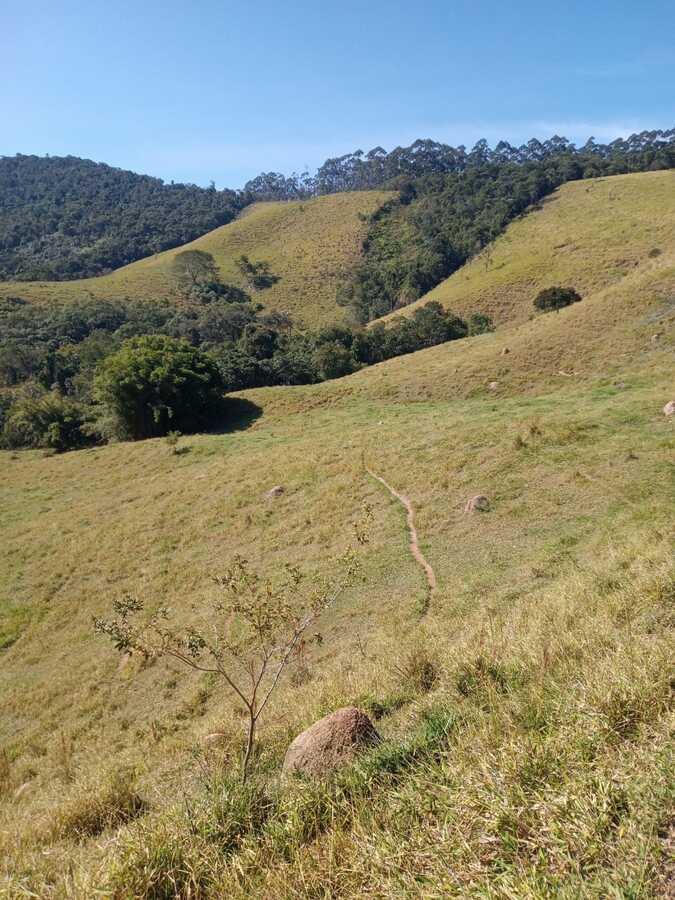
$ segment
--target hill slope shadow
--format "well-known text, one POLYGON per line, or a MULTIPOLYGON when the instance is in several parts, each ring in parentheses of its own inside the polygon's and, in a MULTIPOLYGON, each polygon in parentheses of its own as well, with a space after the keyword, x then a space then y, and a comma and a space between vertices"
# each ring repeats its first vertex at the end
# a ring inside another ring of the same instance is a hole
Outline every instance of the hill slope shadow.
POLYGON ((219 434, 226 434, 247 429, 262 415, 263 409, 255 403, 247 399, 238 397, 226 397, 224 403, 223 417, 217 427, 212 429, 210 433, 219 434))

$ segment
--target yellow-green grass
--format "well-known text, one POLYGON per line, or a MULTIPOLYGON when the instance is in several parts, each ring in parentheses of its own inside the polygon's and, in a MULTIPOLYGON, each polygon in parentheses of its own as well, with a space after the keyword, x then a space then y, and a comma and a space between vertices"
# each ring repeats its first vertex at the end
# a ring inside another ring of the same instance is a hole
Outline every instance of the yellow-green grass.
POLYGON ((570 182, 542 201, 539 209, 515 221, 486 251, 403 311, 405 315, 429 300, 436 300, 461 315, 479 312, 490 316, 497 325, 526 322, 534 313, 533 299, 540 290, 554 285, 573 286, 584 296, 618 284, 629 276, 648 271, 655 262, 650 253, 675 249, 675 171, 669 170, 570 182))
POLYGON ((170 266, 176 254, 187 249, 201 250, 212 254, 224 281, 246 288, 246 284, 234 261, 244 253, 255 261, 266 260, 280 280, 270 288, 256 293, 255 299, 269 309, 275 308, 287 312, 310 327, 342 319, 345 313, 335 302, 337 286, 356 262, 367 227, 365 218, 381 205, 391 194, 374 191, 332 195, 301 202, 258 203, 245 210, 241 217, 184 246, 138 261, 101 277, 65 282, 0 282, 0 296, 18 296, 29 300, 65 302, 85 296, 109 299, 159 299, 175 297, 176 289, 170 266))
POLYGON ((673 253, 666 247, 646 267, 592 293, 576 306, 483 336, 400 358, 327 385, 248 392, 243 398, 263 411, 227 433, 186 437, 178 456, 161 439, 46 457, 38 452, 0 453, 0 727, 0 854, 8 896, 135 897, 307 896, 652 897, 666 884, 665 837, 673 810, 672 752, 673 554, 675 425, 661 410, 673 394, 673 253), (244 795, 230 781, 241 744, 241 716, 222 685, 174 665, 123 662, 93 631, 91 620, 127 591, 188 616, 211 590, 209 576, 239 552, 266 574, 289 562, 320 573, 330 573, 364 501, 372 505, 374 522, 360 580, 318 626, 324 643, 309 642, 306 672, 285 683, 262 725, 260 766, 268 780, 244 795), (280 783, 276 775, 289 738, 320 715, 348 702, 377 712, 385 749, 332 786, 280 783), (423 573, 408 554, 404 512, 364 470, 363 461, 412 499, 423 553, 435 569, 439 588, 427 599, 423 573), (431 661, 439 676, 430 693, 406 673, 411 652, 431 661), (202 736, 224 731, 223 745, 195 758, 202 736), (491 511, 464 515, 467 498, 485 492, 491 511), (286 488, 279 498, 263 496, 276 483, 286 488))
MULTIPOLYGON (((263 747, 268 766, 278 762, 292 731, 345 702, 382 702, 402 691, 399 666, 418 631, 425 598, 423 576, 408 554, 402 511, 363 471, 360 456, 413 499, 423 551, 434 567, 440 584, 423 621, 444 664, 436 699, 477 717, 441 763, 447 799, 468 778, 479 793, 493 754, 501 760, 504 743, 515 753, 499 765, 523 766, 532 736, 512 721, 546 699, 571 710, 546 753, 556 750, 602 711, 618 690, 635 691, 648 707, 634 743, 602 749, 602 766, 583 762, 583 745, 562 790, 583 794, 594 778, 637 791, 631 772, 639 764, 664 776, 662 703, 649 712, 672 644, 653 591, 668 591, 668 535, 673 523, 672 463, 675 432, 661 412, 671 374, 662 369, 643 372, 619 391, 602 380, 569 390, 490 403, 481 398, 458 401, 377 402, 359 399, 346 406, 310 411, 236 433, 185 438, 186 453, 176 458, 161 440, 44 458, 37 453, 3 454, 2 525, 3 629, 15 641, 2 654, 0 699, 2 739, 11 760, 2 841, 10 880, 48 896, 51 877, 63 892, 66 860, 72 859, 83 898, 120 863, 113 844, 69 831, 62 823, 97 818, 82 807, 107 790, 111 769, 135 765, 148 814, 117 837, 143 843, 134 828, 161 830, 181 784, 195 785, 191 749, 205 733, 222 728, 229 736, 224 757, 233 765, 240 720, 221 685, 161 663, 141 671, 133 661, 122 667, 116 653, 92 633, 91 619, 126 591, 184 610, 209 592, 209 576, 238 551, 271 574, 286 561, 326 571, 348 539, 349 526, 364 499, 374 506, 375 526, 362 583, 352 589, 321 628, 325 643, 309 647, 310 682, 285 687, 263 725, 263 747), (517 702, 464 703, 454 689, 463 663, 485 654, 509 668, 539 666, 534 700, 529 686, 517 702), (464 516, 464 501, 479 491, 491 497, 491 513, 464 516), (285 484, 284 496, 266 501, 263 493, 275 483, 285 484), (634 635, 636 609, 646 618, 634 635), (11 797, 26 782, 29 786, 17 801, 11 797)), ((352 873, 347 897, 375 890, 378 877, 395 894, 395 881, 366 852, 373 840, 389 855, 385 825, 355 824, 326 837, 328 844, 297 849, 318 880, 337 844, 339 866, 352 873)), ((444 823, 434 816, 432 781, 442 775, 423 770, 381 800, 385 808, 415 790, 432 811, 414 826, 423 829, 407 850, 432 879, 441 877, 442 860, 428 853, 444 823)), ((627 818, 644 850, 664 801, 643 794, 633 801, 646 824, 627 818)), ((421 708, 416 701, 379 725, 394 740, 413 730, 421 708)), ((248 873, 241 885, 244 894, 256 880, 281 878, 276 866, 248 873)), ((461 879, 485 879, 495 868, 464 862, 461 879)), ((302 872, 289 867, 288 896, 301 896, 302 872)), ((536 821, 536 792, 522 802, 536 821)), ((579 852, 568 846, 569 866, 573 868, 579 852)), ((547 795, 550 816, 556 816, 555 797, 547 795)), ((229 868, 217 877, 238 881, 229 868)), ((655 866, 655 841, 648 862, 655 866)))
POLYGON ((538 314, 523 324, 505 324, 490 334, 444 344, 368 368, 348 377, 320 385, 288 389, 268 388, 244 394, 263 406, 268 420, 315 407, 349 404, 358 399, 389 402, 408 402, 477 397, 499 404, 506 397, 533 396, 555 389, 573 394, 600 378, 609 388, 630 381, 637 372, 664 371, 675 366, 675 250, 671 248, 649 263, 644 271, 636 270, 616 284, 585 296, 584 300, 558 312, 538 314))

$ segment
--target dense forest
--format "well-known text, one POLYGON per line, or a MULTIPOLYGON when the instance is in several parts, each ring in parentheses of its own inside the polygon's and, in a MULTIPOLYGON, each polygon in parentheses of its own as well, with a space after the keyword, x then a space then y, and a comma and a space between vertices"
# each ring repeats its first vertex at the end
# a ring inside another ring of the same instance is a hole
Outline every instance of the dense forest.
POLYGON ((240 192, 180 184, 166 184, 161 180, 74 157, 44 157, 18 155, 0 158, 0 280, 51 280, 72 279, 101 274, 148 255, 183 244, 231 220, 247 201, 240 192))

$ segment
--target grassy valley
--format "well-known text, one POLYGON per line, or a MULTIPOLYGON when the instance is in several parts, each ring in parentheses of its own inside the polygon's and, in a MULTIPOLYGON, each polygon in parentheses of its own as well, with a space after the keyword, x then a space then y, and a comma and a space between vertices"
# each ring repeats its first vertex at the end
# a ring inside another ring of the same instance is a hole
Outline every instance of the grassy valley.
MULTIPOLYGON (((675 421, 661 410, 675 395, 675 181, 670 171, 568 183, 427 296, 463 315, 482 311, 498 325, 496 331, 407 354, 324 384, 247 390, 233 397, 239 412, 224 432, 181 437, 177 449, 162 439, 99 446, 71 453, 0 452, 0 878, 7 897, 213 898, 218 897, 668 897, 672 891, 673 789, 673 541, 675 421), (122 657, 93 632, 92 621, 126 593, 172 608, 184 622, 204 610, 216 574, 238 553, 264 576, 274 577, 289 563, 319 577, 335 573, 365 503, 372 515, 369 543, 359 551, 361 574, 317 626, 263 720, 254 777, 243 787, 236 777, 242 741, 242 708, 216 679, 170 663, 122 657), (350 703, 371 714, 383 744, 324 782, 280 777, 280 765, 291 738, 322 715, 350 703), (423 553, 435 570, 437 586, 431 593, 409 549, 404 513, 366 466, 411 498, 423 553), (558 312, 534 315, 536 292, 555 284, 576 287, 584 300, 558 312), (465 501, 479 493, 489 497, 489 511, 466 514, 465 501)), ((335 284, 358 251, 362 221, 387 195, 346 193, 302 202, 256 205, 237 220, 194 243, 213 254, 224 280, 237 283, 233 260, 242 253, 268 261, 282 280, 263 294, 264 301, 315 325, 335 316, 335 284)), ((107 297, 166 292, 171 251, 77 286, 107 297)), ((1 294, 67 301, 74 284, 0 285, 1 294)))

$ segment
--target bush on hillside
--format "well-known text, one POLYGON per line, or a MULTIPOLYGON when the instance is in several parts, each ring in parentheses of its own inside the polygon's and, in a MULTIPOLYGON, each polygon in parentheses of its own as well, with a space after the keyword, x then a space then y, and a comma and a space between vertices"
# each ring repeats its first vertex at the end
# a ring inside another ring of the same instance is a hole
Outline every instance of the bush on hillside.
POLYGON ((550 287, 539 292, 534 301, 535 308, 542 311, 546 311, 559 310, 576 302, 581 301, 581 297, 574 288, 550 287))
POLYGON ((237 267, 246 279, 251 290, 257 291, 266 289, 272 286, 280 280, 280 277, 272 273, 269 262, 263 260, 256 262, 250 260, 247 255, 241 255, 236 262, 237 267))
POLYGON ((0 445, 10 449, 19 447, 36 448, 45 448, 61 451, 82 447, 90 442, 86 427, 85 411, 81 404, 63 396, 57 391, 44 392, 38 387, 24 389, 20 396, 4 409, 0 445))
POLYGON ((495 330, 495 327, 490 317, 482 314, 472 314, 468 320, 469 336, 474 336, 491 332, 495 330))
POLYGON ((94 395, 114 437, 122 439, 139 439, 162 436, 175 429, 187 433, 212 427, 221 415, 223 407, 223 383, 215 360, 207 353, 192 346, 186 341, 159 335, 147 335, 125 341, 119 351, 103 361, 95 378, 94 395))

